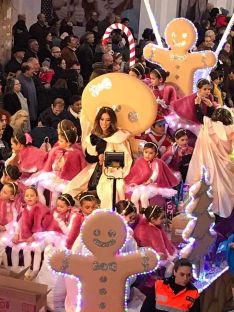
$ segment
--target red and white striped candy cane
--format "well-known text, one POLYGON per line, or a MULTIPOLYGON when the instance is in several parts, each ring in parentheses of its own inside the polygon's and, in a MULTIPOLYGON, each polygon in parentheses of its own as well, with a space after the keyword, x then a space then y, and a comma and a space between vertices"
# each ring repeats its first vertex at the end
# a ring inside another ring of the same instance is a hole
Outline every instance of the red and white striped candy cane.
POLYGON ((103 37, 102 44, 102 45, 106 45, 110 36, 113 30, 118 29, 119 29, 125 33, 128 39, 129 46, 130 52, 130 58, 129 65, 130 67, 134 65, 135 63, 135 43, 134 38, 131 32, 128 27, 123 24, 119 23, 114 23, 107 28, 103 37))

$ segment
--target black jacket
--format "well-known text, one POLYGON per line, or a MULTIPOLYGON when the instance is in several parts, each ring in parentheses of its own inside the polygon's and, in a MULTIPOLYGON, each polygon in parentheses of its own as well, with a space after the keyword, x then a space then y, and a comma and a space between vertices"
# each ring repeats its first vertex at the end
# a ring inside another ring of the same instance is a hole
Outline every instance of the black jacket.
POLYGON ((28 41, 30 38, 30 34, 26 26, 25 22, 21 20, 16 22, 12 29, 12 33, 14 38, 14 46, 16 47, 20 47, 26 49, 27 47, 28 41))
POLYGON ((21 104, 19 99, 16 93, 11 93, 13 94, 5 94, 3 100, 3 108, 11 114, 9 115, 14 115, 17 111, 21 109, 21 104))
POLYGON ((37 22, 31 26, 29 30, 31 37, 32 38, 37 40, 39 44, 40 45, 44 43, 42 42, 44 42, 47 32, 48 34, 46 25, 43 25, 43 26, 39 23, 37 22))
POLYGON ((92 46, 87 43, 84 43, 79 47, 78 52, 78 59, 81 66, 81 74, 83 77, 85 82, 88 82, 90 76, 93 70, 92 67, 93 62, 94 58, 94 54, 92 48, 92 46))
POLYGON ((24 60, 22 61, 27 62, 28 59, 32 57, 35 58, 39 59, 38 58, 38 57, 37 53, 33 52, 33 51, 28 49, 27 51, 26 49, 26 52, 24 56, 24 60))
MULTIPOLYGON (((156 309, 155 304, 155 287, 153 287, 150 291, 150 292, 146 298, 140 311, 141 312, 168 312, 166 311, 160 311, 156 309)), ((166 283, 168 283, 171 288, 175 294, 176 294, 183 290, 185 287, 175 284, 174 278, 172 277, 163 281, 166 283)), ((200 312, 200 302, 199 298, 197 299, 196 299, 194 304, 190 310, 188 311, 191 312, 200 312)), ((196 289, 191 282, 186 287, 186 289, 190 290, 192 289, 196 289)))
POLYGON ((21 63, 18 62, 14 56, 13 56, 11 60, 6 64, 5 69, 5 73, 7 74, 11 72, 12 73, 16 73, 16 72, 21 70, 21 63))
POLYGON ((58 138, 57 134, 57 130, 51 127, 36 127, 31 131, 31 135, 33 140, 33 146, 40 148, 42 144, 43 144, 46 137, 50 138, 49 139, 49 142, 51 145, 52 146, 57 142, 58 138))
POLYGON ((9 124, 7 124, 2 137, 2 140, 7 143, 10 148, 11 145, 11 139, 13 135, 14 130, 13 129, 9 124))
POLYGON ((196 116, 199 121, 199 122, 203 124, 203 120, 204 116, 211 117, 213 113, 215 110, 215 108, 213 106, 209 107, 207 107, 207 112, 205 116, 200 105, 199 104, 195 104, 195 108, 196 116))
POLYGON ((57 129, 58 123, 65 119, 71 120, 72 122, 73 116, 68 111, 64 110, 58 115, 55 115, 53 112, 51 107, 49 107, 40 114, 39 119, 41 119, 41 117, 45 115, 50 117, 50 118, 52 121, 52 128, 57 129))

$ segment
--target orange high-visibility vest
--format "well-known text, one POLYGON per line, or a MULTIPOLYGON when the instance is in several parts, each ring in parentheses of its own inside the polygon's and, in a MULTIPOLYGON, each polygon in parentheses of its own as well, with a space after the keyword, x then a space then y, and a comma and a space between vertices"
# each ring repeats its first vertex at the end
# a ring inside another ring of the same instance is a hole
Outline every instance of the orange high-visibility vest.
POLYGON ((184 289, 180 292, 176 294, 175 295, 169 284, 167 284, 162 280, 158 280, 155 284, 156 309, 164 311, 173 312, 188 312, 189 310, 193 305, 195 301, 199 296, 199 292, 195 289, 184 289))

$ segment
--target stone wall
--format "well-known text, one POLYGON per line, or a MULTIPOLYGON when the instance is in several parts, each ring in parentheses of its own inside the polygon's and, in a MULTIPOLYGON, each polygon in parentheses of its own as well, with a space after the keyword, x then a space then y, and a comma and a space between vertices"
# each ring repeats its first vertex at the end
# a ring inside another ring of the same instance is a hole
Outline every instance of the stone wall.
POLYGON ((12 15, 12 7, 11 0, 0 0, 0 63, 4 65, 6 62, 11 57, 12 37, 12 21, 11 23, 12 15))

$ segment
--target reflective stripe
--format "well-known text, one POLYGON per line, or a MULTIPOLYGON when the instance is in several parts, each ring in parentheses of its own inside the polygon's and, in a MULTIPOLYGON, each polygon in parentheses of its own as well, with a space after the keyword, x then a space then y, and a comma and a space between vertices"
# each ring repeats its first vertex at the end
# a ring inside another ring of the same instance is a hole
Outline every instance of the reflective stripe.
POLYGON ((167 302, 168 300, 168 296, 163 295, 159 294, 156 294, 156 301, 160 301, 167 302))
POLYGON ((165 306, 167 305, 157 304, 156 302, 156 309, 163 311, 172 312, 188 312, 188 310, 184 310, 176 308, 165 306))

